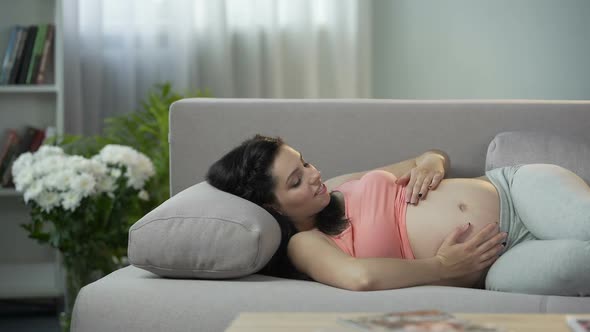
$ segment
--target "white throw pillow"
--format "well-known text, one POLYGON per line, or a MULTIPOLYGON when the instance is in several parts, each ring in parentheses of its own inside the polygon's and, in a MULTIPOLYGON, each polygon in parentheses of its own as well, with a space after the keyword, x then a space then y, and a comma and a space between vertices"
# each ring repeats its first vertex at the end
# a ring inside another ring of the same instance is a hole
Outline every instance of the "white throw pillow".
POLYGON ((277 220, 265 210, 257 205, 240 197, 221 191, 205 182, 201 182, 175 195, 143 217, 130 228, 128 252, 129 262, 135 266, 164 277, 213 279, 236 278, 255 273, 265 266, 278 248, 281 238, 281 233, 277 220))

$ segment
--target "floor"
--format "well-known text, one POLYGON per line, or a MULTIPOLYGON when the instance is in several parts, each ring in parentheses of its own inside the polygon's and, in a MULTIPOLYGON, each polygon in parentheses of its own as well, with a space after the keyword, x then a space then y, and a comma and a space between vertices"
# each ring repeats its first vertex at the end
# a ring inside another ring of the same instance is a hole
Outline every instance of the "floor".
POLYGON ((60 332, 58 312, 62 311, 62 304, 58 301, 51 299, 15 300, 6 300, 2 299, 0 302, 0 332, 60 332))

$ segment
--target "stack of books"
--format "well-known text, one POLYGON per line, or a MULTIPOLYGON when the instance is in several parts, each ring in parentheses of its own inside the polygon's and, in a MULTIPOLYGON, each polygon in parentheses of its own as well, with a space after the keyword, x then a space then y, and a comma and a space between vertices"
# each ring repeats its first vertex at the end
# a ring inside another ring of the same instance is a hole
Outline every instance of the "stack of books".
POLYGON ((0 155, 0 186, 7 188, 12 188, 14 185, 12 174, 12 166, 16 160, 22 153, 29 152, 34 152, 38 150, 46 138, 54 135, 54 128, 41 129, 30 126, 27 126, 21 134, 15 129, 8 129, 1 146, 0 155))
POLYGON ((2 67, 0 73, 0 85, 15 84, 47 84, 53 81, 52 75, 53 49, 55 30, 55 24, 45 24, 26 26, 22 26, 18 25, 13 27, 10 32, 9 41, 2 63, 2 67))

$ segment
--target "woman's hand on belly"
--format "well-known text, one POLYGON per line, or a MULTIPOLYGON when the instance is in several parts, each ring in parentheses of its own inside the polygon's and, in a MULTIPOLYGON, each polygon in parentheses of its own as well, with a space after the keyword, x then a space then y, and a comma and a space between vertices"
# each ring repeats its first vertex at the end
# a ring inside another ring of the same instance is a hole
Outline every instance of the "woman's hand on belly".
POLYGON ((471 226, 461 234, 461 238, 457 242, 467 241, 490 223, 498 222, 500 217, 500 207, 498 194, 492 184, 481 180, 467 179, 447 179, 442 182, 437 190, 430 193, 428 199, 421 202, 419 206, 408 205, 406 213, 406 231, 415 257, 416 259, 434 257, 445 239, 455 228, 470 222, 471 226))
POLYGON ((461 235, 469 229, 469 224, 464 225, 457 228, 446 237, 443 243, 437 251, 436 256, 439 260, 441 265, 441 277, 444 279, 449 279, 461 277, 467 275, 486 269, 494 263, 503 247, 501 244, 506 239, 506 233, 500 233, 498 225, 494 222, 485 227, 474 236, 468 240, 462 243, 457 242, 461 235))

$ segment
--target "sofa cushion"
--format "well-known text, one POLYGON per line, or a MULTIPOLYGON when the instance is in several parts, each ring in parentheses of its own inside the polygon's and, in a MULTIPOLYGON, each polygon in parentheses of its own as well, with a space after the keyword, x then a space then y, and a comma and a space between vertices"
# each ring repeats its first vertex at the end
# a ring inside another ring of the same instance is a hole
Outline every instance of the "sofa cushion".
POLYGON ((128 252, 129 262, 135 266, 164 277, 216 279, 241 277, 257 272, 266 265, 278 247, 281 239, 280 229, 275 219, 264 209, 246 200, 213 187, 206 182, 202 182, 186 189, 172 197, 143 217, 130 228, 128 252))
POLYGON ((486 159, 485 171, 497 168, 517 164, 544 163, 555 164, 568 169, 575 173, 586 181, 586 183, 590 183, 590 142, 586 142, 579 138, 565 134, 546 133, 537 131, 512 131, 498 133, 489 144, 486 159))

